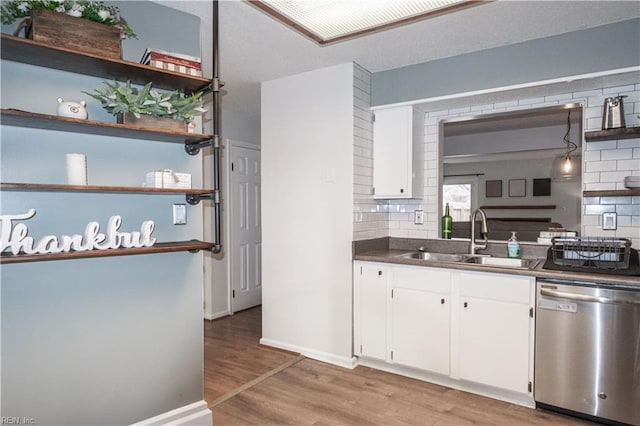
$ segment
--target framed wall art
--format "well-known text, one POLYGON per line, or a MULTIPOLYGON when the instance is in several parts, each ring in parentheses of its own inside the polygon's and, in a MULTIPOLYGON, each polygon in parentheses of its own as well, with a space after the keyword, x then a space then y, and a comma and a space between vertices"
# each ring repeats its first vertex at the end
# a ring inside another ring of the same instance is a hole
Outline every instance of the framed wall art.
POLYGON ((526 179, 511 179, 508 181, 509 193, 509 197, 526 197, 526 179))
POLYGON ((485 196, 488 198, 497 198, 502 197, 502 180, 487 180, 485 183, 485 196))
POLYGON ((541 178, 539 179, 533 179, 533 196, 551 196, 551 178, 541 178))

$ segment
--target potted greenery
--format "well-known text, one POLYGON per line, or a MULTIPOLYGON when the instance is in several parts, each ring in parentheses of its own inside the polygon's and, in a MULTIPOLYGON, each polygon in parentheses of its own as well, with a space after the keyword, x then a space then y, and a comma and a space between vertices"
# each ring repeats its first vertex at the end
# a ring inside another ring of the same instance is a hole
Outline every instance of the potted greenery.
POLYGON ((94 89, 95 93, 82 92, 101 102, 103 108, 117 117, 119 123, 135 125, 144 127, 165 128, 185 131, 185 124, 192 123, 195 117, 207 111, 202 105, 203 92, 198 92, 190 96, 182 96, 178 91, 166 92, 160 92, 152 88, 152 83, 150 82, 140 89, 132 86, 129 80, 125 85, 115 81, 110 83, 104 82, 106 87, 94 89))
POLYGON ((12 0, 2 3, 0 10, 2 24, 8 25, 23 18, 13 35, 18 35, 24 27, 26 37, 45 44, 111 58, 120 59, 122 55, 121 46, 121 39, 135 37, 136 35, 125 19, 121 16, 117 6, 107 5, 101 1, 81 0, 12 0))

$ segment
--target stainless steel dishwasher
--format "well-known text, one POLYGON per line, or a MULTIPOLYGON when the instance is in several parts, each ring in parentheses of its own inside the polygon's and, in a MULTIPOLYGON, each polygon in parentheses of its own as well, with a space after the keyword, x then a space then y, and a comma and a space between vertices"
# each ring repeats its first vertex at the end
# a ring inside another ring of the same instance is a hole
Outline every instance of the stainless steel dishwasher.
POLYGON ((537 291, 534 398, 538 406, 561 411, 640 426, 640 288, 612 288, 590 283, 571 282, 559 280, 538 280, 537 291))

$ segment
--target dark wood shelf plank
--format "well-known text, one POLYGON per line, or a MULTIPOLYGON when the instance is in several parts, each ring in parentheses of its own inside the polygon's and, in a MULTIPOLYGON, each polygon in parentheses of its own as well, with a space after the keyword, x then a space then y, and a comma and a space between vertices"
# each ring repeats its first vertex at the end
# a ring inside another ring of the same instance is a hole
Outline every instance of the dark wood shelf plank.
POLYGON ((519 210, 551 210, 556 209, 556 205, 490 205, 488 206, 482 206, 481 209, 488 210, 506 209, 519 210))
POLYGON ((78 252, 70 252, 50 254, 20 254, 16 255, 4 253, 0 254, 0 264, 43 261, 63 260, 87 258, 91 258, 134 255, 188 251, 211 250, 215 244, 193 240, 191 241, 157 243, 151 247, 133 248, 125 248, 101 250, 94 250, 78 252))
POLYGON ((179 73, 154 68, 134 62, 116 59, 109 59, 90 54, 78 52, 60 47, 53 46, 6 34, 1 34, 1 58, 7 60, 66 71, 80 74, 121 81, 130 81, 135 84, 143 85, 152 81, 155 88, 171 90, 177 90, 187 93, 198 91, 208 86, 212 80, 203 77, 191 76, 179 73))
POLYGON ((30 112, 14 109, 0 109, 0 124, 8 126, 16 126, 30 128, 41 129, 115 137, 175 143, 193 144, 213 139, 212 135, 181 132, 159 129, 151 129, 115 123, 91 120, 84 120, 30 112))
POLYGON ((601 190, 583 191, 583 197, 609 197, 632 196, 640 196, 640 189, 625 189, 621 190, 601 190))
POLYGON ((0 190, 6 191, 59 192, 84 192, 107 193, 125 193, 148 194, 210 194, 214 191, 211 189, 185 189, 163 188, 139 187, 114 186, 94 185, 75 185, 53 184, 18 183, 0 182, 0 190))
POLYGON ((599 131, 585 132, 584 136, 586 142, 610 140, 621 139, 640 138, 640 127, 632 127, 630 128, 626 128, 603 130, 599 131))

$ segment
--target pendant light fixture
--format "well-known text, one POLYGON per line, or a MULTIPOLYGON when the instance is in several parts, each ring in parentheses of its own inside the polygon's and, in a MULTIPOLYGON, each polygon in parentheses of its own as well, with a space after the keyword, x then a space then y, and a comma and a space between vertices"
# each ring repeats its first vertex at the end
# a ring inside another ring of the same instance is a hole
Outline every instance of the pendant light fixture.
POLYGON ((574 179, 580 173, 580 156, 571 154, 577 150, 577 144, 570 140, 571 124, 571 110, 569 110, 567 120, 567 130, 563 138, 563 140, 566 145, 566 153, 556 156, 553 163, 552 170, 552 178, 555 180, 561 180, 566 181, 574 179))

